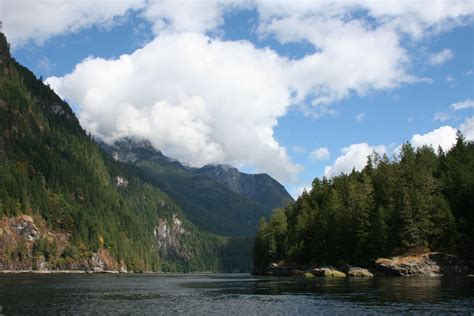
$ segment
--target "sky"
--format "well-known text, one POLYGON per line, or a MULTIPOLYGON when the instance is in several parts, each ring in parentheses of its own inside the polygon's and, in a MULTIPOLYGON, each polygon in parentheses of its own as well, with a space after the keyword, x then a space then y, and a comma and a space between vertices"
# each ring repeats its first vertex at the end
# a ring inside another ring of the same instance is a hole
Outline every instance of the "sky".
POLYGON ((189 0, 105 0, 101 1, 17 0, 0 0, 0 17, 14 57, 41 78, 72 106, 84 129, 109 143, 126 136, 147 139, 164 154, 194 166, 222 163, 234 165, 245 172, 269 174, 284 184, 289 192, 295 197, 317 177, 330 177, 362 168, 371 152, 394 156, 402 143, 409 141, 415 147, 427 145, 448 150, 454 143, 459 129, 468 140, 474 140, 474 0, 367 1, 189 0))

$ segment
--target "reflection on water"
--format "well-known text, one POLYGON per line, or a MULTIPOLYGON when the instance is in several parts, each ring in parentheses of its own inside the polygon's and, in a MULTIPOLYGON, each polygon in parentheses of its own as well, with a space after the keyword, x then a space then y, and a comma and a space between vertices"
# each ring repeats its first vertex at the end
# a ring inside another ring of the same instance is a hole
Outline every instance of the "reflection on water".
POLYGON ((308 280, 297 278, 254 277, 246 274, 174 275, 146 275, 0 275, 0 304, 5 314, 58 314, 98 313, 155 314, 207 314, 260 315, 334 313, 338 314, 353 313, 451 313, 474 314, 474 278, 355 278, 333 279, 319 278, 308 280))

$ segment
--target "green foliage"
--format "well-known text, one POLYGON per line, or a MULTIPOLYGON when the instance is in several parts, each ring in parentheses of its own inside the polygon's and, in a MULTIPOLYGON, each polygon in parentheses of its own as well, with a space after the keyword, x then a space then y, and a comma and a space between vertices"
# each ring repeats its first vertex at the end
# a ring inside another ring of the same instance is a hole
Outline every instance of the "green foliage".
POLYGON ((264 268, 272 261, 285 260, 298 263, 340 264, 347 263, 366 265, 379 257, 408 253, 422 249, 455 253, 469 259, 473 259, 474 201, 474 144, 465 141, 459 134, 457 143, 447 154, 439 150, 437 155, 432 148, 426 147, 415 149, 407 143, 402 146, 400 156, 392 161, 375 153, 369 157, 366 167, 361 171, 322 180, 314 179, 311 191, 303 193, 294 204, 275 212, 268 222, 261 221, 255 242, 254 263, 256 268, 264 268))

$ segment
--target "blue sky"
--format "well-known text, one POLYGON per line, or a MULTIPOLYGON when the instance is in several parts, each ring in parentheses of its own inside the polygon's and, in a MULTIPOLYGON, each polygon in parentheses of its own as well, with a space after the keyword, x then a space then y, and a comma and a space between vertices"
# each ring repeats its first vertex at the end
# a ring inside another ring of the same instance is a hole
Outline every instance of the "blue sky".
POLYGON ((105 1, 92 13, 90 0, 78 5, 64 5, 55 13, 56 6, 50 1, 42 1, 35 16, 22 16, 27 1, 6 1, 1 13, 5 32, 13 46, 13 56, 37 75, 42 77, 73 107, 84 127, 92 133, 109 141, 125 136, 145 137, 166 154, 197 166, 209 163, 230 163, 248 172, 266 172, 282 181, 295 197, 315 177, 330 176, 362 166, 368 153, 374 150, 391 155, 402 142, 411 141, 415 147, 426 144, 450 149, 455 133, 459 129, 470 139, 474 139, 474 30, 472 1, 441 1, 436 8, 418 3, 374 2, 355 1, 345 5, 328 2, 271 2, 259 1, 239 2, 201 1, 189 3, 161 1, 105 1))

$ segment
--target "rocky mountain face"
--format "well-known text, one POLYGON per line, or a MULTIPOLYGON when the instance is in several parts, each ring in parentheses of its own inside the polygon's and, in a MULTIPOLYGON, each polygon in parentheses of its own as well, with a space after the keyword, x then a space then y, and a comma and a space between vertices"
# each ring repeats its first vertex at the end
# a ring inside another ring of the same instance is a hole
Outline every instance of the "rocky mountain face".
POLYGON ((253 200, 263 205, 268 208, 273 209, 287 205, 289 203, 293 202, 293 198, 280 183, 268 175, 266 174, 248 174, 240 172, 238 169, 228 165, 218 164, 220 165, 207 165, 196 170, 197 173, 206 175, 223 184, 233 191, 245 197, 253 200))
POLYGON ((266 174, 246 174, 233 167, 226 165, 207 165, 201 168, 190 167, 164 155, 156 149, 147 141, 124 138, 110 145, 100 142, 98 143, 116 160, 127 163, 139 168, 140 176, 146 179, 171 196, 180 206, 188 217, 199 226, 212 232, 228 236, 254 236, 260 217, 268 217, 275 208, 282 207, 293 201, 291 197, 282 185, 266 174))

